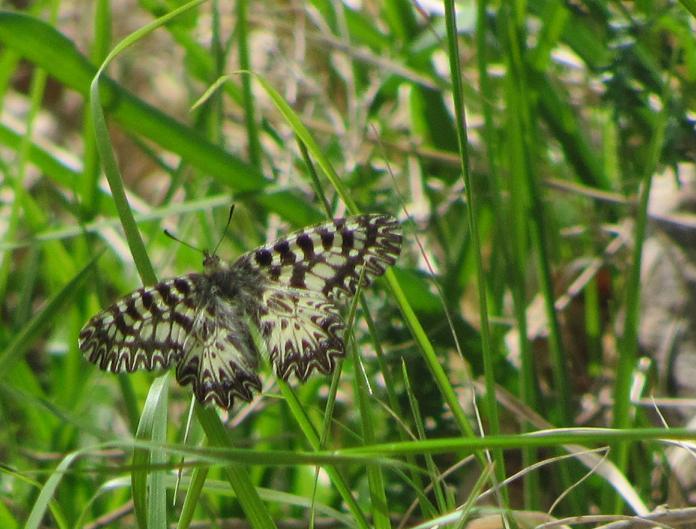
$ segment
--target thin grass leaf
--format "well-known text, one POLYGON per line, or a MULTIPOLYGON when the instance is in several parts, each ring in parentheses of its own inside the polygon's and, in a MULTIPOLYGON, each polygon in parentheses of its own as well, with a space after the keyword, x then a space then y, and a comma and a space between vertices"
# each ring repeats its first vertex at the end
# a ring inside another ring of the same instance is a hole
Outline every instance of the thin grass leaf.
MULTIPOLYGON (((223 468, 229 482, 236 494, 240 505, 244 512, 251 527, 255 529, 275 529, 275 524, 251 482, 245 468, 239 464, 229 464, 223 468)), ((203 407, 196 401, 196 415, 207 436, 211 446, 228 448, 232 446, 229 438, 219 418, 212 409, 203 407)))
MULTIPOLYGON (((485 286, 481 244, 478 223, 478 202, 473 190, 474 186, 469 167, 469 153, 466 118, 462 88, 463 84, 460 66, 460 57, 458 43, 458 35, 454 5, 451 0, 444 0, 447 31, 447 38, 450 73, 452 80, 453 100, 456 118, 457 141, 466 196, 467 206, 467 219, 472 241, 472 249, 476 270, 478 302, 481 321, 481 335, 488 419, 492 434, 497 434, 500 430, 495 393, 495 374, 493 368, 494 363, 490 332, 487 295, 485 286)), ((493 454, 498 464, 499 478, 503 476, 503 466, 502 454, 493 454)))
MULTIPOLYGON (((353 356, 356 374, 355 379, 356 394, 360 411, 360 421, 364 443, 373 444, 376 440, 374 429, 375 418, 370 403, 369 385, 355 341, 351 339, 353 356)), ((369 465, 366 467, 374 526, 378 529, 387 529, 391 528, 388 505, 385 488, 385 481, 380 465, 369 465)), ((360 285, 362 284, 362 276, 355 295, 352 301, 347 321, 348 336, 352 337, 352 329, 358 304, 362 296, 360 285)))
MULTIPOLYGON (((254 105, 255 98, 252 91, 252 85, 250 76, 243 75, 241 79, 245 122, 247 135, 249 160, 253 166, 260 169, 262 162, 262 151, 259 136, 259 130, 256 120, 255 103, 254 105)), ((250 0, 241 0, 237 2, 237 36, 240 70, 247 71, 251 69, 248 11, 250 0)))
POLYGON ((253 74, 256 79, 276 106, 291 127, 294 133, 306 147, 321 168, 333 187, 346 205, 349 211, 353 214, 359 214, 360 212, 344 183, 335 171, 332 165, 309 131, 304 125, 297 115, 291 108, 283 98, 267 80, 258 74, 253 74))
MULTIPOLYGON (((434 349, 416 316, 406 299, 391 269, 388 269, 384 276, 390 286, 406 320, 408 326, 421 349, 442 393, 456 418, 460 429, 467 435, 474 435, 472 430, 450 383, 436 356, 434 349)), ((325 174, 351 212, 355 214, 359 212, 345 186, 332 167, 330 163, 309 132, 299 118, 281 96, 265 79, 256 74, 257 79, 292 128, 294 132, 305 145, 325 174)))
MULTIPOLYGON (((134 506, 138 525, 141 529, 164 529, 166 525, 166 496, 162 481, 161 471, 150 471, 151 465, 158 465, 165 461, 164 452, 160 449, 145 450, 136 448, 133 453, 133 465, 134 469, 131 476, 134 506)), ((157 378, 151 386, 140 419, 136 433, 136 439, 143 440, 149 440, 154 444, 162 445, 166 443, 167 407, 168 384, 169 376, 165 374, 157 378)))
MULTIPOLYGON (((411 385, 409 375, 405 363, 402 361, 402 369, 406 392, 416 427, 419 439, 426 439, 425 428, 418 404, 411 385)), ((436 501, 441 513, 453 507, 447 504, 445 495, 442 488, 439 470, 431 455, 425 455, 426 464, 429 469, 429 474, 436 501)))
POLYGON ((696 0, 680 0, 680 3, 690 12, 693 17, 696 17, 696 0))
POLYGON ((205 486, 210 486, 210 480, 207 479, 208 471, 208 467, 196 467, 191 474, 184 501, 177 524, 176 529, 188 529, 192 521, 197 506, 205 486))
MULTIPOLYGON (((127 130, 151 140, 165 149, 180 155, 190 163, 218 180, 223 185, 239 191, 259 190, 266 185, 265 179, 255 168, 210 142, 194 129, 186 126, 140 100, 108 78, 103 78, 100 87, 101 96, 111 117, 127 130)), ((33 63, 44 68, 49 75, 69 87, 84 95, 90 94, 90 86, 97 70, 87 59, 76 50, 74 43, 41 20, 20 13, 0 12, 0 41, 33 63)), ((125 45, 131 45, 130 39, 125 45)))
POLYGON ((52 297, 46 304, 15 336, 0 354, 0 379, 9 372, 10 366, 20 358, 34 342, 40 338, 43 334, 54 322, 59 320, 59 315, 65 310, 65 306, 80 292, 85 281, 90 275, 95 262, 101 255, 101 250, 76 274, 74 278, 52 297))
POLYGON ((136 266, 144 284, 153 284, 158 280, 147 255, 146 250, 126 196, 123 182, 111 144, 110 137, 102 109, 99 92, 99 77, 95 77, 91 90, 90 104, 96 138, 96 143, 103 169, 110 186, 115 206, 117 210, 136 266))
POLYGON ((40 493, 33 503, 31 511, 24 526, 24 529, 38 529, 41 525, 43 519, 47 510, 50 508, 56 522, 61 529, 67 529, 69 526, 62 513, 57 507, 53 501, 53 497, 58 486, 61 482, 66 472, 70 467, 84 451, 75 451, 64 457, 43 486, 40 493))
MULTIPOLYGON (((623 338, 620 345, 614 397, 613 420, 615 428, 625 428, 633 424, 634 415, 631 411, 631 388, 638 349, 639 310, 641 287, 642 253, 646 235, 648 208, 653 176, 658 164, 660 153, 664 146, 665 134, 668 116, 666 104, 663 111, 659 113, 651 137, 646 165, 642 177, 643 182, 634 234, 634 246, 630 274, 626 289, 626 313, 623 326, 623 338)), ((615 452, 612 456, 619 470, 625 473, 628 461, 628 446, 623 443, 615 447, 615 452)), ((617 494, 614 506, 617 513, 623 507, 623 498, 617 494)))

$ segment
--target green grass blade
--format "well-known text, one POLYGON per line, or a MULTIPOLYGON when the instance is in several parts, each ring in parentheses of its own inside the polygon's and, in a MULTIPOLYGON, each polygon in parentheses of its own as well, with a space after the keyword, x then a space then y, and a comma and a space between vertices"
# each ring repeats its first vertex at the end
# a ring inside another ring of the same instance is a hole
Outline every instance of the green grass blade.
POLYGON ((50 509, 59 528, 66 529, 69 527, 60 510, 55 507, 53 497, 58 486, 61 482, 66 472, 75 461, 80 454, 80 451, 71 453, 64 457, 55 470, 47 480, 34 502, 30 513, 24 526, 24 529, 40 529, 46 511, 50 509))
POLYGON ((176 529, 188 529, 191 523, 202 492, 207 482, 208 467, 195 467, 191 475, 185 498, 177 524, 176 529))
MULTIPOLYGON (((253 529, 275 529, 275 524, 269 513, 251 482, 245 468, 240 464, 229 464, 224 467, 224 471, 230 484, 235 492, 240 505, 246 516, 249 523, 253 529)), ((202 406, 196 402, 196 415, 207 436, 209 443, 214 447, 220 447, 231 448, 231 442, 217 414, 211 409, 202 406)))
MULTIPOLYGON (((160 464, 165 461, 164 452, 160 449, 135 449, 133 453, 133 465, 134 469, 131 475, 134 505, 138 526, 142 529, 166 529, 166 495, 162 480, 162 471, 150 470, 150 466, 160 464)), ((163 445, 166 441, 167 409, 167 387, 169 376, 165 374, 155 380, 151 386, 141 415, 136 434, 136 439, 147 440, 163 445)))
POLYGON ((103 169, 109 183, 112 193, 114 202, 138 271, 144 284, 153 284, 158 280, 147 254, 146 250, 126 196, 123 182, 111 144, 110 137, 102 108, 99 91, 99 77, 95 77, 91 90, 90 104, 93 120, 93 125, 96 137, 96 143, 103 169))
MULTIPOLYGON (((194 129, 186 126, 147 104, 109 79, 104 77, 100 89, 104 105, 112 118, 128 131, 140 135, 181 156, 190 163, 215 178, 227 187, 240 191, 251 191, 263 188, 266 184, 265 179, 255 168, 210 142, 194 129)), ((37 65, 45 69, 50 76, 84 95, 90 94, 90 85, 97 70, 85 57, 78 52, 71 41, 41 20, 19 13, 0 12, 0 41, 37 65)))
POLYGON ((60 319, 60 315, 68 304, 76 297, 87 278, 91 275, 92 269, 101 252, 99 252, 76 274, 74 278, 70 281, 47 302, 45 306, 31 319, 29 323, 20 330, 0 354, 0 379, 7 374, 10 367, 18 358, 25 354, 26 350, 56 321, 60 319))

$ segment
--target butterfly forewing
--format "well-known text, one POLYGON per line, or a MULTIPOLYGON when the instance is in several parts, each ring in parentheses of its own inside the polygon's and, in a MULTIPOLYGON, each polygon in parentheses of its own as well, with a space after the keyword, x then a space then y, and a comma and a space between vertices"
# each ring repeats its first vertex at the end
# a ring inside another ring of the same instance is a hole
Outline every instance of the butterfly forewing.
POLYGON ((257 373, 259 357, 248 324, 252 321, 259 329, 277 374, 285 380, 292 374, 304 381, 314 369, 327 374, 334 369, 336 359, 344 354, 344 323, 336 303, 354 295, 362 278, 364 288, 397 260, 402 241, 399 223, 392 217, 385 215, 362 215, 328 222, 304 229, 243 255, 231 265, 223 264, 216 256, 206 256, 204 273, 187 275, 161 282, 151 287, 138 289, 91 319, 80 333, 79 346, 86 358, 103 369, 115 372, 166 368, 176 363, 176 376, 181 385, 191 384, 197 399, 202 403, 214 402, 227 410, 237 397, 248 401, 262 387, 257 373))
POLYGON ((320 292, 330 299, 354 295, 364 267, 363 287, 368 286, 373 277, 382 275, 388 266, 393 265, 400 252, 402 238, 400 226, 394 217, 386 215, 360 215, 321 224, 304 229, 259 248, 246 256, 252 260, 269 280, 282 286, 320 292))
POLYGON ((151 287, 138 289, 95 316, 84 326, 79 336, 79 348, 88 360, 98 365, 101 369, 116 372, 132 372, 138 369, 154 370, 167 368, 174 362, 178 361, 191 345, 191 333, 195 323, 198 304, 202 294, 201 284, 206 280, 200 273, 180 277, 163 281, 151 287))

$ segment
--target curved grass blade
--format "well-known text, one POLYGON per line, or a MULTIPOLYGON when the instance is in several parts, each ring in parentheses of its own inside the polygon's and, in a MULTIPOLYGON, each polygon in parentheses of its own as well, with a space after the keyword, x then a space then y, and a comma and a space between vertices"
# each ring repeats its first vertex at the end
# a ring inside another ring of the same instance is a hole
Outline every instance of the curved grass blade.
MULTIPOLYGON (((127 131, 149 139, 164 148, 179 155, 196 167, 215 178, 223 185, 237 191, 252 191, 262 189, 268 182, 257 169, 212 143, 196 130, 177 121, 141 100, 112 80, 105 77, 100 81, 100 92, 111 117, 127 131)), ((45 22, 25 14, 10 12, 0 12, 0 42, 33 63, 45 69, 51 77, 84 95, 89 95, 90 84, 98 70, 76 48, 74 43, 45 22)))
MULTIPOLYGON (((135 448, 133 455, 133 463, 134 469, 131 474, 133 501, 138 524, 141 529, 166 529, 166 490, 163 483, 163 475, 161 470, 155 472, 148 467, 152 464, 157 465, 165 462, 165 452, 160 448, 145 449, 135 448)), ((156 379, 151 386, 145 403, 136 434, 137 439, 151 440, 155 443, 164 445, 166 441, 168 381, 168 374, 164 374, 156 379)))
POLYGON ((34 341, 38 339, 49 326, 59 319, 59 315, 66 305, 79 293, 94 264, 103 251, 99 251, 76 275, 73 279, 51 298, 45 306, 20 331, 0 354, 0 378, 8 373, 10 364, 23 354, 34 341))

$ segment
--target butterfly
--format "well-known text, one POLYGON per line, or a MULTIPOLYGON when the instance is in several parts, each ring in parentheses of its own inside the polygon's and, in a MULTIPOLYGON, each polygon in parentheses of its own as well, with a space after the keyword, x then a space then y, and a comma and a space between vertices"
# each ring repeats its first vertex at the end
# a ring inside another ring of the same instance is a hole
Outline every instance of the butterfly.
POLYGON ((152 286, 139 288, 91 318, 79 333, 79 348, 87 359, 103 370, 119 373, 175 367, 176 378, 180 385, 191 384, 197 400, 203 404, 212 403, 229 410, 237 398, 248 402, 262 388, 258 372, 260 356, 254 341, 250 324, 255 325, 264 343, 277 376, 286 381, 292 374, 304 382, 314 370, 327 374, 332 372, 338 359, 345 355, 344 331, 346 326, 338 306, 355 295, 358 286, 365 287, 397 261, 402 243, 401 226, 391 215, 367 214, 334 220, 302 229, 242 255, 230 265, 215 255, 205 254, 204 271, 166 279, 152 286))

